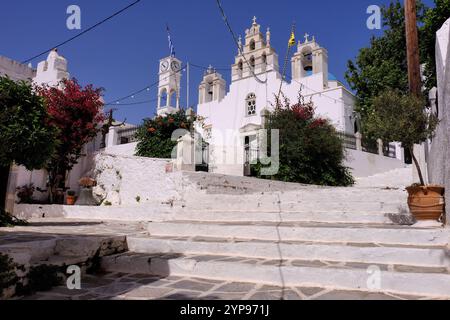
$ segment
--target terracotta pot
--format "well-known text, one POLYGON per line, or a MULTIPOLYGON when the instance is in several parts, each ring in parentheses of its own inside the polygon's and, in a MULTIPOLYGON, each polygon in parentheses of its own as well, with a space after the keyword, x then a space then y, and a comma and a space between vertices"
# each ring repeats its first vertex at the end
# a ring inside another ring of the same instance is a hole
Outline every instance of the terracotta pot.
POLYGON ((409 195, 408 199, 408 203, 410 210, 414 217, 418 220, 434 220, 438 221, 444 215, 445 201, 444 194, 446 189, 442 186, 434 185, 427 186, 416 186, 408 187, 407 190, 409 195))
POLYGON ((76 200, 76 196, 67 196, 66 201, 67 205, 70 205, 71 206, 75 204, 76 200))

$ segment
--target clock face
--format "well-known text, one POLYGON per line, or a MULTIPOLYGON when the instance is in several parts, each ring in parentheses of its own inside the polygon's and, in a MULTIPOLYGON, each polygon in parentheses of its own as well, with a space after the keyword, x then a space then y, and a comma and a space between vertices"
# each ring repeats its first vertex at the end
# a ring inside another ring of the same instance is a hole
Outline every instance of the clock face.
POLYGON ((180 69, 180 65, 177 61, 173 61, 171 65, 172 70, 175 71, 179 71, 180 69))
POLYGON ((167 61, 163 61, 161 64, 161 71, 163 72, 168 70, 169 66, 169 62, 167 61))

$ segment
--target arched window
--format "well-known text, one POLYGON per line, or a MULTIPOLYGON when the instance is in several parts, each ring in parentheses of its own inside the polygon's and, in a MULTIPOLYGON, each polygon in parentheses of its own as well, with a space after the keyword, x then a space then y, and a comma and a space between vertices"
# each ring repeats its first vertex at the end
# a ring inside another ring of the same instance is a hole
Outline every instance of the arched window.
POLYGON ((213 88, 214 90, 213 82, 208 82, 207 87, 206 98, 206 102, 210 102, 213 101, 213 93, 214 95, 213 88))
POLYGON ((256 95, 253 93, 251 93, 247 96, 246 101, 246 108, 247 116, 252 116, 256 115, 256 95))
POLYGON ((302 61, 303 67, 305 72, 313 71, 312 50, 310 47, 305 47, 302 52, 302 61))
POLYGON ((168 104, 168 96, 167 91, 165 88, 161 90, 160 95, 160 107, 166 107, 168 104))
POLYGON ((256 44, 254 40, 251 40, 250 45, 250 50, 252 51, 256 49, 256 44))
POLYGON ((177 96, 175 91, 173 89, 170 94, 170 99, 168 105, 171 106, 176 106, 176 98, 177 100, 176 96, 177 96))
POLYGON ((267 63, 267 57, 265 53, 262 56, 262 70, 265 71, 266 71, 267 63))
POLYGON ((253 70, 254 70, 255 66, 255 58, 252 56, 250 59, 250 65, 253 70))
POLYGON ((243 71, 243 63, 241 59, 238 64, 238 76, 241 77, 242 77, 243 71))

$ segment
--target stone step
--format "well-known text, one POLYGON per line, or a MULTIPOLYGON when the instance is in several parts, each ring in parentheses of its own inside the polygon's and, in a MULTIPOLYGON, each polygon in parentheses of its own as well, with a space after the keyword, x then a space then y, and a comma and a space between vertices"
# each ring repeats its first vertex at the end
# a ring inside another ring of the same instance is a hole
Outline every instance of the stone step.
POLYGON ((332 226, 328 227, 289 226, 246 224, 235 224, 225 223, 223 224, 213 223, 175 222, 167 222, 159 223, 155 222, 148 225, 148 231, 151 236, 196 237, 216 237, 230 239, 236 238, 250 240, 291 241, 307 241, 313 243, 360 244, 367 244, 367 243, 393 246, 398 245, 432 247, 442 247, 447 246, 449 239, 449 234, 447 229, 416 229, 408 227, 382 228, 371 228, 366 226, 356 227, 349 225, 332 226))
POLYGON ((398 224, 399 222, 410 223, 411 219, 410 215, 406 214, 400 214, 376 212, 369 213, 337 212, 321 212, 317 211, 293 212, 282 212, 284 213, 265 211, 248 211, 244 210, 236 211, 210 210, 194 210, 178 208, 170 209, 166 207, 158 210, 158 207, 121 207, 99 208, 93 209, 89 207, 69 207, 65 210, 67 218, 72 219, 103 220, 130 221, 153 221, 158 222, 184 220, 206 222, 249 222, 253 221, 270 222, 277 222, 281 221, 288 222, 346 223, 349 224, 398 224))
POLYGON ((180 276, 197 277, 214 280, 244 282, 250 282, 278 286, 318 287, 323 288, 369 292, 378 292, 398 294, 421 295, 443 298, 450 298, 450 275, 446 273, 430 273, 404 272, 381 270, 374 266, 348 266, 342 265, 312 266, 302 266, 301 261, 297 267, 295 261, 259 260, 243 258, 216 256, 184 256, 179 254, 167 255, 155 255, 132 253, 103 257, 101 265, 104 270, 109 271, 135 273, 163 276, 180 276))
POLYGON ((138 253, 159 254, 157 253, 170 254, 175 253, 208 255, 208 254, 261 259, 279 259, 317 261, 376 264, 395 266, 409 268, 409 270, 426 268, 433 269, 438 272, 450 272, 450 257, 446 255, 444 248, 439 249, 385 247, 363 247, 339 245, 322 245, 303 243, 240 241, 231 242, 226 239, 208 238, 189 238, 179 239, 136 237, 128 237, 127 242, 130 251, 138 253))

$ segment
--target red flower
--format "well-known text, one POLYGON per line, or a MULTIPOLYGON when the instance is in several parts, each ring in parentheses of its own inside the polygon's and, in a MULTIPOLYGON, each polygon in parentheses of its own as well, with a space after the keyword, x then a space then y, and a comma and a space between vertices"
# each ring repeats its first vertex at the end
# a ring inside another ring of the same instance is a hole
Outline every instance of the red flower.
POLYGON ((148 129, 148 132, 152 133, 156 132, 156 129, 152 127, 148 129))
POLYGON ((320 118, 315 120, 311 123, 310 128, 315 128, 324 126, 327 122, 325 119, 322 119, 320 118))

